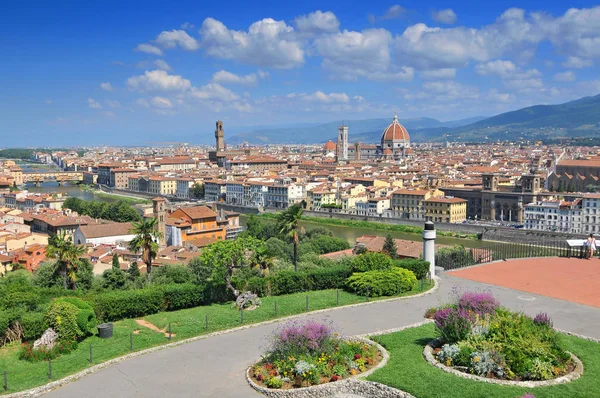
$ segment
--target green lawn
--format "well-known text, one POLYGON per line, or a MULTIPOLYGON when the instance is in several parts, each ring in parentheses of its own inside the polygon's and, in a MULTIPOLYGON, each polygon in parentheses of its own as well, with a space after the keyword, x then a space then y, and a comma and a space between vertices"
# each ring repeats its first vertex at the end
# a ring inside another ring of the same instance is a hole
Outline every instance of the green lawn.
MULTIPOLYGON (((215 304, 208 306, 204 306, 171 312, 163 312, 142 318, 162 329, 167 329, 170 323, 172 333, 176 335, 170 340, 161 333, 140 326, 132 319, 114 322, 114 335, 112 339, 101 339, 95 336, 90 337, 79 343, 78 349, 68 355, 64 355, 52 361, 52 370, 53 380, 60 379, 90 366, 90 343, 92 347, 93 364, 97 364, 130 352, 130 339, 133 335, 133 350, 136 351, 221 330, 237 327, 242 324, 240 312, 232 308, 232 304, 215 304), (206 316, 208 316, 208 329, 206 329, 206 316)), ((365 302, 366 298, 340 290, 325 290, 262 298, 262 306, 252 311, 244 311, 244 325, 306 312, 306 297, 308 296, 309 311, 365 302), (277 316, 275 312, 275 303, 277 303, 277 316)), ((19 345, 13 345, 0 348, 0 394, 20 391, 48 383, 49 362, 31 363, 17 359, 19 345), (2 374, 4 370, 8 372, 8 392, 2 389, 2 374)), ((430 289, 434 284, 426 283, 422 290, 419 282, 413 291, 402 294, 405 296, 419 293, 430 289)))
POLYGON ((548 387, 525 388, 497 385, 465 379, 445 372, 429 364, 423 357, 423 346, 435 337, 433 324, 428 324, 423 326, 373 338, 387 349, 390 354, 390 359, 387 365, 370 376, 368 380, 382 383, 410 393, 419 398, 518 398, 529 392, 534 394, 536 398, 573 398, 600 397, 600 344, 569 336, 564 336, 568 350, 580 358, 584 365, 584 373, 581 378, 570 383, 548 387))

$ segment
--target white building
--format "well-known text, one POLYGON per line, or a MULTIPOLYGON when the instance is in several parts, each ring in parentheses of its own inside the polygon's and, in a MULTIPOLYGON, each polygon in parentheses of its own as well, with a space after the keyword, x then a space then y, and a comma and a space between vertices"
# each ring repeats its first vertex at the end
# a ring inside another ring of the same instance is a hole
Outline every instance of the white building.
POLYGON ((81 244, 91 244, 95 245, 102 244, 114 245, 121 243, 129 242, 136 236, 129 231, 133 228, 131 223, 108 223, 104 224, 80 225, 76 230, 74 234, 74 243, 78 245, 81 244))
POLYGON ((585 194, 582 200, 582 222, 583 226, 582 233, 588 234, 593 233, 600 233, 600 194, 597 193, 593 194, 585 194))
POLYGON ((300 202, 305 199, 305 195, 304 186, 295 184, 278 184, 274 185, 269 185, 267 189, 266 200, 266 206, 272 208, 277 208, 284 209, 295 204, 300 202))
POLYGON ((544 231, 563 232, 577 234, 585 232, 584 227, 585 222, 582 213, 581 199, 570 202, 559 200, 543 201, 526 204, 524 211, 525 229, 544 231))
POLYGON ((242 181, 227 181, 226 186, 226 202, 227 204, 243 206, 247 205, 245 199, 245 183, 242 181))
POLYGON ((211 202, 215 202, 226 199, 226 194, 227 182, 222 180, 208 180, 204 182, 205 192, 205 200, 211 202))

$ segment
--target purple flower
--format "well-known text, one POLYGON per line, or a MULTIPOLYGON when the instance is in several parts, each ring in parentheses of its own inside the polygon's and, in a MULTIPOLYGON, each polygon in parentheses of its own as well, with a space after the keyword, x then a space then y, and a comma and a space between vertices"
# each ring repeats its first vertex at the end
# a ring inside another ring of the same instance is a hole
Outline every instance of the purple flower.
POLYGON ((541 312, 537 314, 533 320, 534 324, 539 325, 545 325, 551 328, 553 325, 552 321, 548 314, 544 312, 541 312))
POLYGON ((474 312, 458 307, 448 307, 437 310, 434 316, 434 320, 436 328, 442 340, 446 343, 452 344, 465 339, 471 331, 476 315, 474 312))
POLYGON ((498 307, 500 306, 498 302, 491 293, 483 293, 465 292, 460 298, 458 303, 458 307, 462 309, 467 311, 471 311, 481 316, 485 314, 493 314, 498 307))
POLYGON ((275 332, 271 338, 271 347, 270 352, 280 356, 309 354, 313 352, 322 351, 325 346, 330 343, 333 338, 333 333, 331 327, 323 323, 310 320, 305 322, 294 321, 287 323, 275 332))

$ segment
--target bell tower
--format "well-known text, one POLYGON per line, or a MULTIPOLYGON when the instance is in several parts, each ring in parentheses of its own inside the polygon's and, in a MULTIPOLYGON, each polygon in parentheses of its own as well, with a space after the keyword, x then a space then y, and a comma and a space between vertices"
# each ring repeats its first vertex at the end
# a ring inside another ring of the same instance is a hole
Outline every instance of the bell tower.
POLYGON ((223 123, 221 120, 217 120, 216 125, 215 135, 216 143, 216 152, 220 152, 225 150, 224 133, 223 127, 223 123))
POLYGON ((153 205, 153 214, 157 221, 156 227, 161 236, 158 243, 160 247, 166 247, 166 240, 167 242, 166 233, 166 200, 161 197, 157 197, 152 199, 153 205))

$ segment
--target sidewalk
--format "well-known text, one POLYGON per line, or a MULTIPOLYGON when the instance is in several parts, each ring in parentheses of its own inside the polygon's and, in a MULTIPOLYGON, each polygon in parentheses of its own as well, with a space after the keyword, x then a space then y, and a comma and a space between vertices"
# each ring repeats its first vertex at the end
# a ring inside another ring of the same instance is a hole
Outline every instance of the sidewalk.
MULTIPOLYGON (((279 324, 271 324, 213 337, 134 358, 100 371, 45 395, 49 397, 176 397, 197 397, 242 398, 260 396, 247 385, 244 375, 245 369, 259 359, 266 338, 279 324)), ((374 303, 359 307, 335 309, 309 317, 315 319, 331 320, 343 335, 352 335, 370 333, 396 328, 422 321, 425 309, 446 302, 454 287, 464 290, 490 290, 504 306, 533 316, 542 311, 547 312, 553 320, 555 327, 591 337, 600 338, 600 309, 583 305, 457 278, 446 274, 440 281, 440 289, 433 294, 413 299, 374 303)))

